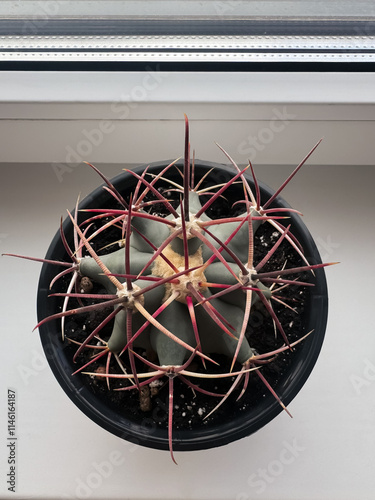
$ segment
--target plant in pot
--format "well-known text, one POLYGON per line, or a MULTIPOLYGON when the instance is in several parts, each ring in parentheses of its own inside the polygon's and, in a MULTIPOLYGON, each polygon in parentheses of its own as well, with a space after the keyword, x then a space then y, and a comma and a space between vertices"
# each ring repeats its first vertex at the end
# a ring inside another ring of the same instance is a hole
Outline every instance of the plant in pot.
POLYGON ((223 149, 230 167, 190 159, 189 126, 186 116, 184 160, 159 163, 125 172, 111 181, 91 165, 104 181, 104 185, 78 205, 62 224, 44 259, 30 258, 44 263, 39 284, 38 301, 39 331, 50 365, 67 394, 89 417, 116 435, 146 446, 169 450, 174 461, 173 450, 188 450, 218 446, 250 434, 274 418, 297 394, 313 368, 323 341, 327 316, 327 292, 323 264, 312 238, 299 218, 301 214, 283 201, 278 195, 316 149, 316 145, 276 192, 258 182, 251 164, 242 170, 223 149))

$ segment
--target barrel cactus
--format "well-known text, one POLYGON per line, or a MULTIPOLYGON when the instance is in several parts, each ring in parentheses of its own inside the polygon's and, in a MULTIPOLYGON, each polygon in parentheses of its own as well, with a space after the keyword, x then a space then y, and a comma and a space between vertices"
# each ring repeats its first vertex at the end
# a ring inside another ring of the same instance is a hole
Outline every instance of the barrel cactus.
POLYGON ((72 262, 37 260, 61 267, 50 286, 65 279, 67 290, 50 294, 63 298, 62 310, 44 319, 35 327, 59 318, 63 339, 66 335, 65 326, 68 317, 102 310, 103 318, 91 331, 87 325, 85 339, 81 341, 67 339, 77 344, 74 361, 85 351, 96 353, 76 371, 88 376, 105 379, 110 387, 110 379, 120 379, 126 382, 120 390, 139 391, 164 378, 169 386, 168 429, 169 447, 173 461, 173 414, 174 379, 178 378, 194 391, 200 391, 209 396, 220 397, 212 412, 224 403, 235 389, 241 388, 239 398, 246 391, 250 375, 258 377, 284 409, 289 412, 262 373, 263 364, 271 362, 281 351, 292 350, 306 335, 291 343, 273 307, 274 300, 293 310, 281 294, 286 287, 311 286, 311 282, 301 281, 297 276, 306 271, 313 275, 315 269, 329 264, 309 264, 288 225, 288 211, 300 213, 293 209, 269 208, 273 201, 315 150, 315 146, 271 198, 261 205, 259 187, 251 164, 242 170, 223 149, 235 173, 228 182, 202 189, 202 180, 194 180, 194 162, 190 159, 189 124, 185 116, 185 151, 181 183, 169 180, 169 173, 176 168, 173 161, 157 175, 149 174, 146 168, 141 175, 129 170, 137 182, 134 192, 126 199, 96 167, 89 165, 105 180, 104 188, 111 194, 116 208, 92 208, 83 225, 78 222, 79 209, 69 215, 74 229, 74 249, 69 244, 61 228, 61 240, 72 262), (258 352, 252 347, 247 332, 253 308, 257 302, 262 304, 272 320, 276 334, 284 340, 282 346, 269 352, 258 352), (214 219, 208 215, 210 207, 224 196, 233 183, 241 184, 241 199, 237 200, 238 214, 214 219), (264 267, 283 242, 287 242, 304 264, 298 267, 285 267, 263 272, 264 267), (277 240, 254 266, 254 235, 263 224, 270 224, 278 234, 277 240), (92 243, 116 226, 122 236, 114 243, 118 248, 105 253, 95 250, 92 243), (201 387, 199 378, 231 378, 232 382, 225 394, 216 394, 201 387), (218 363, 212 358, 215 353, 225 356, 229 362, 225 369, 209 370, 218 363), (175 197, 174 203, 157 186, 161 180, 169 182, 175 197), (100 359, 106 359, 103 370, 91 370, 91 366, 100 359), (247 170, 252 173, 255 189, 251 188, 244 174, 247 170), (121 373, 111 371, 111 360, 115 359, 121 373), (98 220, 101 226, 93 232, 89 226, 98 220), (104 291, 99 294, 91 289, 98 283, 104 291), (109 324, 111 334, 100 337, 109 324), (73 300, 78 301, 72 309, 68 307, 73 300), (204 370, 196 370, 197 361, 204 370))

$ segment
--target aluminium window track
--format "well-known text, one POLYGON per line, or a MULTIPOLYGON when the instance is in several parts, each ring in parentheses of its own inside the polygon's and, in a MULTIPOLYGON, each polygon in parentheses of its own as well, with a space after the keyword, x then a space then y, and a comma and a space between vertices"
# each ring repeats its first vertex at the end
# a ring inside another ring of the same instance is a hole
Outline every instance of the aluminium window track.
POLYGON ((120 35, 48 35, 1 35, 0 40, 0 62, 8 61, 41 62, 45 61, 64 62, 130 62, 134 61, 165 62, 297 62, 375 62, 375 36, 254 36, 240 35, 230 36, 216 35, 212 36, 192 35, 171 36, 155 35, 126 36, 120 35))

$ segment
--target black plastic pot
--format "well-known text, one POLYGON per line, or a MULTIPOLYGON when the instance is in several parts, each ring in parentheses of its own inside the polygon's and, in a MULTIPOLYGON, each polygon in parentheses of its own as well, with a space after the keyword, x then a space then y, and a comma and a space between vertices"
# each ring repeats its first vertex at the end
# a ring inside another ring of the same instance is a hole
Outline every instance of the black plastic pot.
MULTIPOLYGON (((51 368, 59 383, 71 400, 92 420, 108 431, 124 439, 145 446, 164 450, 168 450, 168 441, 167 430, 158 428, 150 423, 149 419, 138 421, 126 418, 106 405, 103 401, 93 394, 85 384, 83 377, 71 375, 77 368, 61 339, 60 326, 58 321, 52 321, 40 326, 40 337, 51 368)), ((326 280, 323 269, 317 269, 316 274, 315 286, 309 288, 309 294, 302 320, 306 331, 314 330, 313 334, 300 344, 293 356, 293 363, 286 370, 274 388, 285 404, 289 404, 305 383, 313 368, 320 352, 326 328, 328 305, 326 280)), ((283 410, 271 394, 265 389, 263 398, 248 411, 241 411, 227 419, 192 430, 173 430, 173 448, 177 451, 204 449, 223 445, 249 435, 266 425, 283 410)), ((56 267, 44 264, 40 276, 37 307, 39 320, 58 311, 58 299, 48 298, 50 282, 56 272, 56 267)), ((298 216, 291 214, 292 230, 304 248, 305 254, 311 264, 321 263, 318 250, 309 232, 298 216)), ((230 167, 206 162, 196 161, 195 175, 197 179, 204 175, 208 169, 215 167, 213 174, 216 183, 228 181, 233 175, 233 171, 230 167)), ((80 208, 89 208, 107 206, 111 203, 112 198, 101 186, 81 202, 80 208)), ((133 176, 125 172, 112 179, 113 184, 126 197, 134 187, 136 182, 133 176)), ((45 258, 69 261, 57 231, 45 258)), ((64 220, 64 230, 71 243, 73 231, 70 220, 64 220)), ((267 200, 274 191, 261 183, 262 200, 267 200)), ((154 173, 158 172, 169 163, 161 162, 150 165, 149 172, 154 173)), ((279 196, 273 206, 290 207, 279 196)), ((144 169, 143 165, 134 170, 139 173, 144 169)), ((251 185, 253 181, 248 176, 248 180, 251 185)))

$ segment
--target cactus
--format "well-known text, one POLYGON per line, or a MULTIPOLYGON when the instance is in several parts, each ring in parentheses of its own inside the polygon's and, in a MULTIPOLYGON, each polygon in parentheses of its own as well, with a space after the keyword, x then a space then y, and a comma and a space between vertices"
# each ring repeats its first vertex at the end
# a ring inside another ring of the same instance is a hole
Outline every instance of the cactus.
POLYGON ((167 180, 171 170, 176 168, 173 161, 157 175, 148 174, 147 167, 141 175, 129 170, 137 182, 135 190, 127 201, 95 166, 88 164, 105 180, 104 188, 110 193, 117 208, 92 208, 88 219, 82 224, 78 223, 78 210, 69 215, 74 229, 74 249, 70 248, 61 225, 61 240, 72 262, 48 261, 44 259, 31 259, 63 267, 51 282, 51 287, 59 280, 70 278, 66 291, 50 294, 64 298, 62 311, 44 318, 35 328, 49 321, 60 319, 63 339, 65 335, 65 321, 66 317, 102 310, 103 318, 81 342, 67 339, 79 345, 74 355, 75 362, 85 350, 98 353, 75 372, 107 380, 121 379, 127 383, 120 390, 139 391, 165 376, 169 386, 168 437, 171 456, 175 462, 172 445, 174 381, 176 377, 193 390, 220 398, 211 413, 224 403, 236 388, 242 387, 240 396, 246 391, 250 375, 257 376, 285 410, 290 413, 262 373, 262 366, 272 361, 281 352, 291 350, 311 332, 291 343, 272 305, 275 301, 287 308, 294 310, 282 296, 282 290, 295 286, 312 286, 311 281, 300 281, 296 276, 330 264, 308 264, 300 245, 283 219, 288 220, 288 212, 300 213, 293 209, 269 208, 272 202, 308 159, 319 143, 308 154, 271 198, 261 205, 259 187, 251 163, 243 169, 220 147, 236 172, 226 184, 202 188, 202 180, 194 182, 194 163, 190 158, 189 125, 185 116, 185 151, 181 185, 170 180, 171 190, 177 194, 177 204, 170 200, 158 189, 158 182, 167 180), (270 352, 258 353, 250 344, 247 333, 250 316, 256 302, 262 304, 272 319, 276 332, 283 340, 282 346, 270 352), (236 201, 239 214, 213 220, 208 214, 213 203, 225 196, 226 190, 235 183, 240 184, 244 199, 236 201), (254 235, 264 223, 271 224, 280 237, 258 263, 254 266, 254 235), (284 240, 301 259, 304 265, 294 268, 286 267, 263 272, 264 268, 284 240), (121 235, 117 249, 104 254, 93 249, 92 241, 117 227, 121 235), (199 384, 199 378, 232 378, 231 387, 222 395, 205 390, 199 384), (210 367, 217 363, 213 358, 214 354, 224 355, 229 361, 230 369, 210 371, 210 367), (92 371, 89 366, 106 356, 105 370, 92 371), (244 174, 248 170, 252 173, 255 189, 251 189, 244 174), (113 373, 110 368, 114 357, 121 373, 113 373), (100 228, 90 233, 90 223, 102 221, 100 228), (106 290, 99 294, 91 290, 94 282, 106 290), (111 329, 110 337, 102 339, 101 334, 109 324, 111 329), (69 301, 78 300, 80 305, 69 310, 69 301), (193 366, 198 361, 204 369, 197 372, 193 366), (146 357, 143 352, 154 352, 154 357, 146 357), (94 301, 86 306, 82 300, 94 301), (200 202, 204 194, 206 201, 200 202), (139 371, 140 362, 144 369, 139 371), (99 338, 100 345, 94 345, 99 338))

